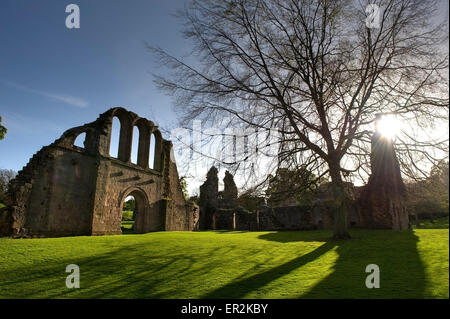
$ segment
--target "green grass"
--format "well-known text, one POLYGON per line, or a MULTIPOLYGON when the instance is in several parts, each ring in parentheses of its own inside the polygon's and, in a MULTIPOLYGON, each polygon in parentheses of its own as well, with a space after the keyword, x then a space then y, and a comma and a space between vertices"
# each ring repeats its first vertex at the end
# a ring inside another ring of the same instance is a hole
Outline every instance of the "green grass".
MULTIPOLYGON (((428 219, 424 220, 420 220, 418 221, 418 225, 414 225, 414 227, 416 228, 423 229, 448 229, 449 227, 449 216, 446 217, 438 218, 432 221, 428 219)), ((416 222, 412 220, 411 220, 413 224, 416 222)))
POLYGON ((132 220, 133 218, 133 211, 123 211, 122 214, 122 220, 132 220))
POLYGON ((130 220, 132 221, 122 221, 121 226, 122 224, 122 229, 124 229, 131 230, 134 224, 134 221, 130 220))
POLYGON ((132 234, 134 233, 133 226, 135 221, 133 220, 122 220, 121 225, 121 229, 123 234, 132 234))
POLYGON ((0 298, 7 298, 449 298, 449 229, 417 229, 413 231, 365 230, 355 230, 351 232, 353 239, 348 241, 331 241, 331 231, 275 232, 160 232, 138 235, 36 239, 0 239, 0 298), (367 289, 365 285, 365 266, 374 263, 380 266, 381 289, 367 289), (76 264, 80 266, 81 289, 67 289, 65 285, 66 276, 65 269, 67 264, 76 264))
POLYGON ((0 203, 0 208, 4 207, 5 205, 2 203, 0 203))

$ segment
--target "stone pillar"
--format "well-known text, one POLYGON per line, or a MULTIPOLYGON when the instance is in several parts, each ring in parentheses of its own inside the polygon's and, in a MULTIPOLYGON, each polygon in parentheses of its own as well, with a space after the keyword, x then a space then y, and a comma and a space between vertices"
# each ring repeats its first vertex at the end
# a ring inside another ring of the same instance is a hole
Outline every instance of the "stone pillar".
POLYGON ((157 130, 153 130, 155 131, 153 133, 155 138, 154 157, 154 169, 158 171, 162 170, 162 158, 163 152, 162 139, 161 133, 157 130))
POLYGON ((230 207, 235 207, 237 203, 237 199, 238 193, 237 187, 234 181, 233 175, 227 171, 226 170, 225 175, 225 176, 223 180, 224 184, 223 198, 225 202, 226 205, 230 207))
POLYGON ((217 168, 212 166, 208 172, 206 177, 206 181, 200 186, 200 196, 199 200, 200 212, 200 229, 209 229, 213 227, 213 215, 217 208, 218 198, 218 172, 217 168))
POLYGON ((132 137, 133 131, 133 127, 131 124, 131 119, 130 119, 126 116, 122 116, 118 119, 120 119, 121 125, 119 141, 119 144, 118 159, 124 162, 130 162, 131 158, 132 137))
MULTIPOLYGON (((388 137, 384 136, 376 130, 372 136, 371 167, 372 172, 367 185, 363 188, 359 202, 364 226, 371 228, 409 229, 409 217, 406 208, 406 188, 402 180, 399 163, 397 158, 393 141, 388 137)), ((377 116, 377 120, 380 120, 381 116, 377 116)))
POLYGON ((137 161, 138 166, 139 166, 145 169, 149 167, 149 158, 150 144, 151 128, 143 125, 138 125, 139 131, 139 143, 137 161))

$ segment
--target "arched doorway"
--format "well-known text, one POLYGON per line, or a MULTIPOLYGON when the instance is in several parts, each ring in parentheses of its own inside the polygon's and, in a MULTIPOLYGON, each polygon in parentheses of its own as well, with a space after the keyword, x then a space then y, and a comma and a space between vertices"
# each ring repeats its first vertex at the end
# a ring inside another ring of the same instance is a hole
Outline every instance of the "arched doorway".
POLYGON ((135 221, 137 213, 136 204, 136 200, 134 196, 130 195, 125 198, 125 200, 122 205, 122 219, 121 226, 122 234, 127 234, 136 232, 135 231, 135 221))
POLYGON ((141 233, 146 232, 145 226, 145 222, 147 218, 146 214, 148 210, 148 201, 146 196, 144 192, 138 189, 130 191, 124 197, 121 202, 121 213, 122 211, 121 229, 123 234, 141 233))

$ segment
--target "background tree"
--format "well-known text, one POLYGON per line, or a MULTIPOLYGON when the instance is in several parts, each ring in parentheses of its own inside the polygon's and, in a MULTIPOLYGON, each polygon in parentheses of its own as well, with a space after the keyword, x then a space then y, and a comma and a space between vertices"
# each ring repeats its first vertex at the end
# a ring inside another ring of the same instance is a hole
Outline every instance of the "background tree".
POLYGON ((0 140, 4 139, 5 133, 6 135, 7 131, 6 127, 5 127, 1 124, 2 120, 1 115, 0 118, 0 140))
POLYGON ((284 168, 279 168, 276 172, 275 176, 270 175, 266 192, 268 202, 272 205, 282 204, 284 202, 293 200, 297 205, 308 204, 313 197, 313 195, 319 186, 320 182, 313 173, 305 168, 296 169, 284 168))
POLYGON ((415 216, 415 220, 427 218, 433 220, 434 217, 445 216, 449 215, 449 163, 445 161, 441 161, 431 169, 430 175, 426 179, 412 182, 407 184, 408 198, 407 204, 409 212, 415 216))
POLYGON ((124 202, 123 206, 123 210, 126 211, 134 211, 135 209, 135 199, 133 198, 132 198, 128 199, 128 200, 124 202))
POLYGON ((245 192, 238 197, 238 205, 250 212, 255 212, 261 207, 266 205, 266 198, 262 196, 255 195, 254 193, 250 192, 245 192))
POLYGON ((180 183, 182 190, 183 195, 185 199, 185 200, 189 200, 189 198, 188 187, 187 182, 185 177, 180 177, 180 183))
POLYGON ((172 71, 166 76, 156 76, 156 81, 163 90, 173 95, 181 117, 181 125, 189 129, 192 119, 202 119, 204 124, 254 129, 259 132, 271 129, 278 132, 279 153, 273 157, 275 165, 255 164, 268 142, 260 141, 243 156, 236 155, 227 164, 248 170, 247 175, 265 169, 275 172, 278 167, 290 167, 293 158, 320 177, 326 175, 331 179, 336 205, 334 238, 349 238, 346 228, 346 193, 343 179, 366 178, 369 171, 370 139, 375 113, 389 113, 401 118, 407 128, 396 139, 399 161, 406 176, 417 177, 440 158, 448 156, 448 134, 442 139, 429 138, 423 131, 448 120, 448 37, 444 24, 436 22, 439 10, 437 1, 417 0, 370 1, 381 8, 378 28, 367 28, 367 1, 332 0, 225 0, 221 1, 193 0, 180 15, 184 23, 184 36, 193 42, 193 55, 199 59, 190 65, 159 48, 151 48, 156 57, 172 71))
POLYGON ((15 177, 17 173, 13 170, 5 169, 0 169, 0 203, 4 203, 5 200, 5 196, 8 190, 8 185, 11 180, 15 177))

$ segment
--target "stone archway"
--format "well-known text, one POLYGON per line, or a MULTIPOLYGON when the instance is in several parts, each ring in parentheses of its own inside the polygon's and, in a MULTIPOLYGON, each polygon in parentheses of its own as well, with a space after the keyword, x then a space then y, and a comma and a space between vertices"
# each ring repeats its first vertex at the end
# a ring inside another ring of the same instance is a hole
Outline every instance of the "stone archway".
POLYGON ((94 235, 108 235, 121 234, 122 204, 127 195, 133 193, 138 201, 138 210, 136 231, 141 233, 153 231, 176 230, 192 230, 195 226, 194 218, 196 206, 186 201, 182 193, 176 164, 171 156, 173 144, 168 140, 163 139, 161 133, 153 122, 123 108, 117 107, 102 113, 94 122, 68 129, 57 139, 34 154, 28 163, 11 182, 5 208, 0 209, 0 236, 27 237, 94 235), (116 117, 120 122, 120 131, 117 137, 117 156, 111 156, 113 122, 116 117), (134 125, 139 128, 139 137, 137 153, 137 163, 131 163, 133 132, 134 125), (148 166, 151 140, 154 135, 154 168, 148 166), (85 132, 85 140, 83 144, 74 145, 76 138, 85 132))
MULTIPOLYGON (((151 204, 150 203, 147 193, 141 188, 132 187, 123 192, 123 194, 120 199, 120 210, 122 213, 123 204, 128 196, 133 196, 135 200, 135 210, 134 224, 133 233, 146 233, 151 231, 155 231, 164 230, 163 218, 159 208, 159 204, 158 202, 151 204)), ((120 213, 120 219, 122 219, 122 215, 120 213)))

